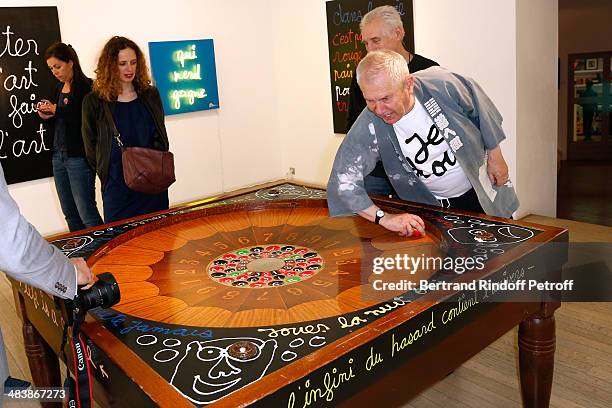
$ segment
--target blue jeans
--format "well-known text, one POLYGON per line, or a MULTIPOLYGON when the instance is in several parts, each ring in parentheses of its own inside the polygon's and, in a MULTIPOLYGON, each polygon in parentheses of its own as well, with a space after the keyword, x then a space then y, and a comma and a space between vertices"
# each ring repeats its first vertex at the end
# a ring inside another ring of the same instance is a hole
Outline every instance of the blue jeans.
POLYGON ((66 153, 54 151, 52 158, 53 170, 56 188, 62 210, 69 228, 70 232, 96 226, 102 224, 102 220, 99 213, 96 205, 95 192, 95 174, 84 157, 68 157, 66 153))

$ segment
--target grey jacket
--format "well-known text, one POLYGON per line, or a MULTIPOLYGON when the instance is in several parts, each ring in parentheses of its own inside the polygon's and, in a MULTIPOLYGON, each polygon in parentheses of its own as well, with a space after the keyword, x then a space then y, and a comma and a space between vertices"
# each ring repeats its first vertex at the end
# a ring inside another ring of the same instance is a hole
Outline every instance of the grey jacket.
MULTIPOLYGON (((55 247, 49 244, 20 213, 16 204, 9 194, 1 164, 0 166, 0 270, 13 278, 62 298, 75 298, 77 287, 76 274, 73 264, 55 247)), ((0 332, 0 385, 3 386, 8 374, 6 354, 2 337, 0 332)))
MULTIPOLYGON (((432 67, 414 74, 414 95, 424 106, 449 145, 473 187, 485 212, 490 215, 509 217, 518 207, 518 200, 511 182, 499 187, 492 185, 487 174, 487 160, 486 151, 495 148, 506 137, 501 127, 502 117, 492 102, 476 82, 472 80, 453 73, 442 67, 432 67)), ((373 205, 365 190, 363 180, 364 174, 369 174, 378 160, 382 160, 386 172, 399 197, 404 200, 439 206, 439 202, 414 173, 412 168, 403 155, 392 125, 388 125, 366 108, 360 115, 342 143, 336 155, 326 191, 331 216, 346 215, 359 212, 373 205)))

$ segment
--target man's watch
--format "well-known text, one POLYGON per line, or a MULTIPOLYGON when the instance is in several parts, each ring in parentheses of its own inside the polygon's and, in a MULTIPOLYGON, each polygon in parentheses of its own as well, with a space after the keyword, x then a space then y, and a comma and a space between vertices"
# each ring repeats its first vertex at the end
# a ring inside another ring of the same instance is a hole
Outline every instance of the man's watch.
POLYGON ((376 211, 374 223, 378 225, 381 219, 385 216, 385 212, 383 210, 379 209, 376 211))

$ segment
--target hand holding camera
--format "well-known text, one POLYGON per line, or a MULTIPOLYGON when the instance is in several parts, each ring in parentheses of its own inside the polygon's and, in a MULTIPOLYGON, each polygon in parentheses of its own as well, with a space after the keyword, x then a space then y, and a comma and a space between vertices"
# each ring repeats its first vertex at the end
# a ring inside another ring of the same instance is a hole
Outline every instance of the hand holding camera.
POLYGON ((70 260, 76 268, 77 274, 77 285, 81 287, 82 290, 87 290, 93 285, 95 281, 95 277, 84 259, 79 257, 80 258, 71 258, 70 260))
POLYGON ((77 282, 79 286, 77 293, 74 299, 67 299, 58 303, 67 319, 67 324, 78 326, 84 320, 87 311, 97 307, 108 308, 116 304, 120 301, 120 291, 118 283, 112 274, 108 272, 101 273, 95 278, 86 263, 82 258, 71 258, 71 260, 77 268, 77 282), (81 287, 84 283, 86 285, 81 287))
POLYGON ((77 272, 77 282, 78 288, 77 293, 74 299, 68 299, 59 303, 64 310, 67 321, 71 324, 75 321, 79 323, 84 320, 86 312, 91 309, 97 307, 107 308, 117 304, 120 300, 120 291, 118 283, 112 274, 107 272, 95 276, 84 259, 80 258, 70 258, 70 260, 75 267, 77 272))

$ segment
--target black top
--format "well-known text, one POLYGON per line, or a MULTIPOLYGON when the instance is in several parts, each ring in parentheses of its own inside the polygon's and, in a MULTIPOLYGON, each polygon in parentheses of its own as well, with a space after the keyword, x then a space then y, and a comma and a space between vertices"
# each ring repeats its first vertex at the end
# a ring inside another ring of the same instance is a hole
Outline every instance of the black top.
MULTIPOLYGON (((104 221, 107 223, 161 210, 168 208, 168 190, 164 191, 158 194, 145 194, 130 189, 125 182, 122 164, 122 153, 117 141, 113 139, 107 177, 103 187, 102 195, 104 204, 104 221)), ((157 128, 153 116, 140 97, 130 102, 115 102, 113 116, 122 143, 127 147, 137 146, 150 148, 154 147, 157 128)))
MULTIPOLYGON (((54 150, 59 152, 66 153, 68 148, 68 145, 66 135, 66 123, 65 119, 62 115, 54 116, 54 131, 53 146, 54 150)), ((70 102, 70 94, 61 92, 56 103, 56 111, 66 107, 70 102)))
MULTIPOLYGON (((104 104, 108 103, 113 112, 116 102, 104 102, 92 91, 83 100, 83 116, 82 129, 87 159, 98 175, 104 188, 108 173, 112 144, 114 140, 114 127, 113 118, 109 118, 105 113, 104 104)), ((162 103, 158 89, 152 86, 137 95, 152 117, 156 130, 151 148, 164 151, 169 151, 169 143, 164 120, 164 113, 162 103)))
MULTIPOLYGON (((64 94, 61 92, 64 84, 60 82, 57 84, 53 98, 51 100, 57 102, 56 111, 52 121, 55 126, 59 120, 59 131, 64 135, 55 135, 64 140, 58 140, 59 146, 54 145, 67 153, 68 157, 84 157, 85 153, 83 139, 81 131, 82 125, 82 106, 84 97, 92 90, 92 80, 88 78, 83 82, 73 83, 69 94, 64 94)), ((58 129, 56 128, 53 134, 56 134, 58 129)))
MULTIPOLYGON (((143 147, 152 148, 156 130, 154 121, 150 113, 140 98, 134 100, 129 102, 115 102, 113 115, 120 138, 125 147, 143 147)), ((107 179, 105 186, 105 192, 111 184, 117 184, 125 190, 129 189, 125 184, 122 165, 122 155, 121 150, 117 141, 113 139, 111 150, 111 154, 107 179)))
MULTIPOLYGON (((361 90, 357 83, 356 76, 354 74, 350 85, 349 98, 349 102, 346 129, 347 134, 348 132, 356 120, 359 115, 367 105, 361 90)), ((409 71, 412 73, 434 66, 440 66, 437 62, 424 57, 417 54, 413 54, 413 57, 408 65, 409 71)), ((382 162, 378 161, 374 170, 370 174, 377 177, 386 177, 382 162)))

